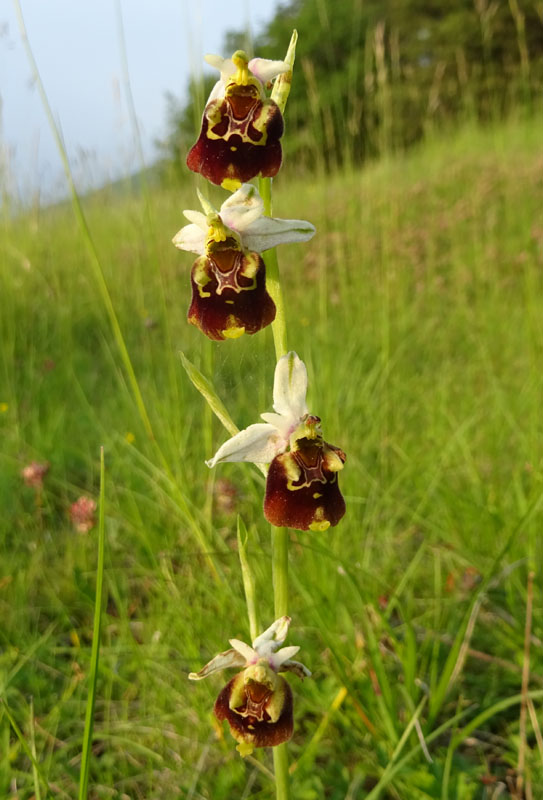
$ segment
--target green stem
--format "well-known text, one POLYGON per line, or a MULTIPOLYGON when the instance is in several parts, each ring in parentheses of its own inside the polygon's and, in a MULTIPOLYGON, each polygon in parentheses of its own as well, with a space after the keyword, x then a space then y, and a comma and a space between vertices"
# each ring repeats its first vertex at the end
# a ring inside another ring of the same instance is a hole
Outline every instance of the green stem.
MULTIPOLYGON (((288 611, 288 529, 271 526, 272 550, 272 566, 275 619, 287 615, 288 611)), ((268 291, 276 306, 276 316, 272 326, 276 359, 277 361, 288 352, 285 310, 276 251, 274 247, 263 256, 266 267, 266 283, 268 291)), ((286 743, 273 747, 274 767, 276 786, 276 800, 289 800, 289 790, 288 752, 286 743)), ((265 215, 272 216, 272 180, 268 178, 259 178, 259 190, 264 203, 265 215)))
MULTIPOLYGON (((271 527, 272 548, 272 567, 275 615, 275 619, 288 614, 288 550, 289 536, 287 528, 271 527)), ((264 256, 267 289, 276 306, 276 316, 272 326, 276 359, 277 361, 288 352, 285 309, 276 250, 272 248, 264 256)), ((293 32, 285 60, 291 68, 276 79, 271 98, 276 102, 283 114, 290 90, 298 32, 293 32)), ((289 794, 288 752, 286 743, 273 747, 274 768, 276 787, 276 800, 288 800, 289 794)), ((259 178, 259 189, 264 205, 264 213, 272 217, 272 178, 259 178)))
MULTIPOLYGON (((267 289, 276 307, 276 317, 272 324, 272 329, 277 360, 288 352, 285 309, 276 249, 272 248, 262 255, 266 266, 266 283, 267 289)), ((272 216, 272 178, 259 178, 259 189, 264 205, 264 213, 268 216, 272 216)))
POLYGON ((79 789, 79 800, 87 800, 88 794, 89 773, 91 760, 94 722, 94 711, 96 698, 99 666, 101 621, 102 617, 104 564, 105 558, 105 479, 104 450, 102 446, 100 453, 100 479, 98 541, 98 553, 96 575, 95 603, 90 667, 89 672, 89 693, 87 702, 81 761, 79 789))
POLYGON ((289 796, 289 780, 288 759, 287 744, 281 744, 273 748, 274 769, 276 785, 276 800, 288 800, 289 796))
POLYGON ((288 614, 288 547, 289 537, 287 528, 277 528, 272 526, 271 530, 272 540, 272 560, 275 619, 288 614))

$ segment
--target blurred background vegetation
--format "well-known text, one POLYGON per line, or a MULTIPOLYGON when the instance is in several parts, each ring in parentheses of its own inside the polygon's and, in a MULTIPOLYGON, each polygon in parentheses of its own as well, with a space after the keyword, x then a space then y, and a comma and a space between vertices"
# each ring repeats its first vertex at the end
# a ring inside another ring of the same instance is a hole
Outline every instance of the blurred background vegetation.
MULTIPOLYGON (((520 106, 528 112, 541 101, 543 89, 543 4, 542 0, 326 0, 295 0, 280 5, 274 18, 252 43, 243 31, 232 31, 225 39, 224 57, 241 48, 265 58, 282 59, 293 28, 298 29, 297 74, 293 83, 288 115, 289 148, 286 169, 331 169, 342 164, 356 164, 377 156, 406 149, 426 134, 474 116, 484 122, 498 119, 520 106)), ((208 74, 202 79, 194 79, 190 88, 191 101, 183 108, 171 97, 170 110, 170 135, 165 145, 168 158, 184 170, 184 160, 209 91, 217 76, 208 74)))
MULTIPOLYGON (((311 409, 322 417, 326 438, 348 452, 341 484, 349 509, 340 526, 325 535, 291 533, 292 638, 315 680, 294 683, 297 727, 290 746, 294 800, 539 800, 543 795, 543 604, 542 587, 543 429, 543 118, 540 107, 543 63, 543 2, 381 2, 306 0, 283 6, 252 47, 241 33, 230 33, 223 55, 240 46, 271 58, 282 58, 294 26, 300 31, 298 56, 283 142, 285 166, 273 188, 277 216, 308 218, 318 229, 313 241, 279 250, 290 342, 309 366, 311 409)), ((262 523, 263 478, 245 464, 208 471, 204 462, 227 437, 185 375, 178 354, 182 350, 213 382, 240 428, 270 406, 274 356, 271 331, 225 343, 210 342, 186 322, 192 258, 171 246, 185 208, 195 208, 198 178, 185 169, 184 155, 194 139, 212 77, 192 83, 192 103, 181 109, 172 98, 171 135, 164 151, 169 183, 144 172, 81 198, 86 227, 78 226, 70 203, 2 215, 0 239, 0 711, 0 799, 76 798, 92 642, 97 532, 75 530, 69 509, 79 496, 98 498, 100 444, 106 455, 106 532, 105 604, 91 768, 91 799, 271 800, 275 795, 268 749, 243 762, 230 736, 213 723, 212 706, 221 678, 192 685, 186 677, 227 646, 228 637, 248 635, 236 540, 237 513, 246 523, 262 619, 273 615, 268 527, 262 523), (20 470, 34 461, 50 464, 42 491, 24 485, 20 470), (142 414, 119 344, 123 338, 146 413, 142 414), (27 742, 42 771, 34 773, 27 742)), ((210 187, 217 208, 225 197, 221 189, 210 187)))

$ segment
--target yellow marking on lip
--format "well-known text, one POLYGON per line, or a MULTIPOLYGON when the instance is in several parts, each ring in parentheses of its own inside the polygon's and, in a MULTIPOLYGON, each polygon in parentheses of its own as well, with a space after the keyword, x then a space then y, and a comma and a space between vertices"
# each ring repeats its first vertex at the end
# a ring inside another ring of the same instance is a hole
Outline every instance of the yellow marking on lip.
POLYGON ((241 187, 241 183, 238 179, 226 178, 221 182, 221 187, 229 191, 234 192, 241 187))
POLYGON ((227 339, 235 339, 241 337, 245 332, 245 327, 240 327, 236 326, 224 330, 220 333, 227 339))
POLYGON ((320 521, 314 521, 309 525, 309 529, 313 531, 322 532, 326 530, 330 527, 330 522, 327 520, 320 521))
POLYGON ((313 495, 314 500, 315 499, 319 499, 318 498, 322 497, 322 494, 317 492, 316 491, 313 495))

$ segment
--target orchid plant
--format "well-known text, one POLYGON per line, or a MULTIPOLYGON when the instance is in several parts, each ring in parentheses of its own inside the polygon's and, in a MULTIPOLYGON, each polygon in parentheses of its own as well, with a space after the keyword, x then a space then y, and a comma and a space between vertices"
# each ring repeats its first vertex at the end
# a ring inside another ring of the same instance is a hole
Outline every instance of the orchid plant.
MULTIPOLYGON (((288 528, 319 533, 338 524, 346 511, 337 478, 345 463, 343 450, 324 441, 319 417, 309 413, 306 401, 308 382, 306 366, 295 352, 288 352, 283 298, 275 249, 278 244, 307 241, 316 233, 313 225, 305 220, 276 218, 271 216, 271 177, 276 175, 282 163, 283 114, 290 89, 297 36, 294 31, 284 62, 249 57, 239 50, 230 59, 206 55, 206 61, 220 72, 220 79, 212 89, 204 110, 200 135, 187 156, 187 167, 232 193, 217 210, 198 192, 202 211, 184 210, 188 223, 172 238, 175 247, 198 255, 191 270, 192 298, 187 319, 209 338, 220 341, 258 332, 271 324, 276 352, 272 410, 261 414, 262 420, 234 434, 206 463, 210 468, 225 462, 255 462, 267 473, 263 515, 271 523, 274 600, 276 621, 258 636, 254 600, 254 580, 239 536, 240 557, 253 643, 252 647, 236 639, 230 639, 231 649, 218 655, 190 679, 199 680, 228 667, 240 670, 220 692, 213 709, 218 720, 226 720, 243 756, 250 754, 255 747, 273 747, 277 799, 284 800, 289 797, 289 773, 285 744, 293 733, 293 699, 290 685, 280 673, 291 671, 303 679, 312 673, 293 658, 299 647, 281 647, 288 632, 288 528), (259 188, 248 182, 258 177, 259 188)), ((237 429, 208 381, 190 364, 190 377, 231 433, 237 429)))

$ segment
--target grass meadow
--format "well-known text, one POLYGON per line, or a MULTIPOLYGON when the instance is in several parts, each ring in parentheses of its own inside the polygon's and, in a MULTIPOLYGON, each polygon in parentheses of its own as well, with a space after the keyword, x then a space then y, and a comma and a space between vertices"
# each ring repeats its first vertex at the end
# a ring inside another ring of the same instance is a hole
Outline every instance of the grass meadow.
MULTIPOLYGON (((542 596, 543 432, 543 175, 542 118, 517 116, 493 127, 466 126, 359 169, 301 178, 282 173, 274 183, 274 213, 313 221, 318 232, 309 244, 279 248, 290 343, 309 367, 309 408, 322 418, 325 438, 348 453, 341 481, 348 512, 339 526, 324 533, 290 532, 290 643, 301 645, 300 659, 314 671, 310 681, 288 676, 295 695, 295 733, 290 745, 293 800, 474 800, 543 798, 543 600, 542 596)), ((96 259, 69 204, 3 215, 0 242, 0 742, 0 798, 77 798, 89 680, 98 551, 98 527, 79 534, 70 520, 69 507, 81 494, 98 500, 101 445, 105 460, 105 535, 104 606, 89 783, 90 798, 218 800, 274 798, 271 751, 259 750, 244 761, 212 716, 213 701, 225 681, 220 675, 194 685, 186 677, 228 646, 228 638, 250 639, 235 537, 238 513, 247 527, 261 618, 266 625, 273 619, 269 529, 262 516, 263 477, 250 465, 224 464, 211 471, 203 463, 228 436, 190 382, 181 363, 180 350, 209 377, 240 429, 270 408, 275 359, 270 328, 251 338, 212 344, 186 322, 192 258, 170 244, 195 196, 192 178, 183 188, 153 188, 120 196, 106 189, 82 200, 96 259), (25 485, 20 470, 32 460, 51 464, 41 492, 25 485), (134 371, 132 380, 118 343, 121 332, 134 371)))

